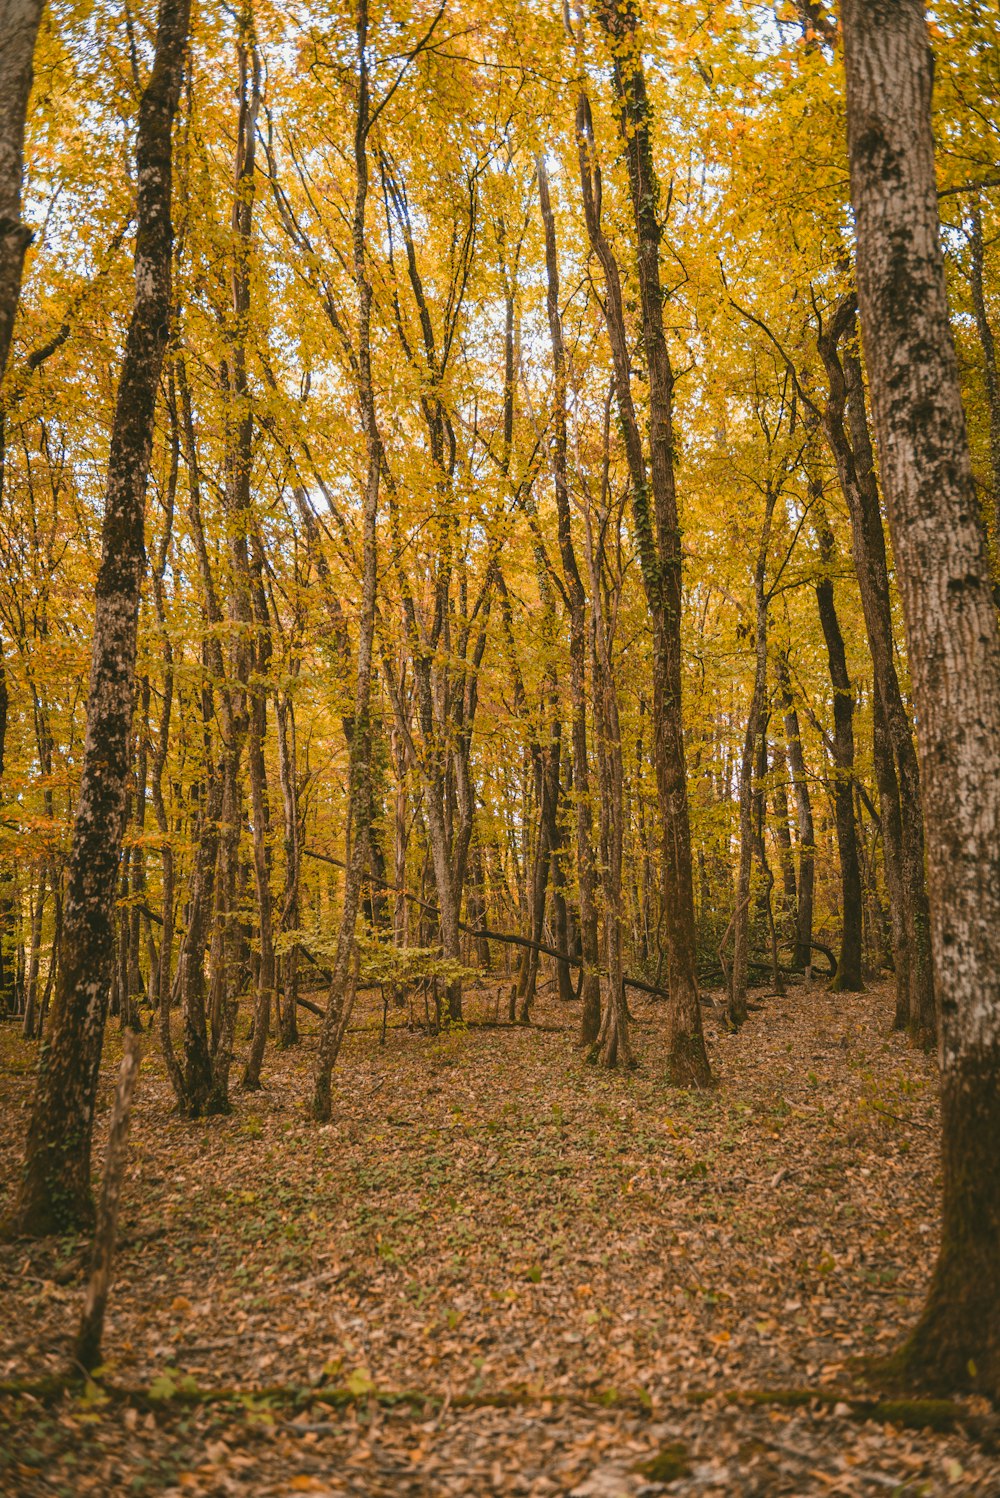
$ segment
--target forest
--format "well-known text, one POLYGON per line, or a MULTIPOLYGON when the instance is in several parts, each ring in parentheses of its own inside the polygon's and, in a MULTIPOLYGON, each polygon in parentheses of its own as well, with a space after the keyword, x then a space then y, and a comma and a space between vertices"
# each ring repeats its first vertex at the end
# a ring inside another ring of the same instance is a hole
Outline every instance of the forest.
POLYGON ((16 1495, 543 1495, 1000 1494, 1000 13, 984 0, 508 0, 0 0, 0 1492, 16 1495))

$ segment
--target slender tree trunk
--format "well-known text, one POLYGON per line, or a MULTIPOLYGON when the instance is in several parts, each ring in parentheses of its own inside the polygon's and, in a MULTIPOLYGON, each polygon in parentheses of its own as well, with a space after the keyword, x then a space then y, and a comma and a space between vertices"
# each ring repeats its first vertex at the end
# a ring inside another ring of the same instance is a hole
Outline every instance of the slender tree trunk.
POLYGON ((994 335, 988 317, 984 286, 985 256, 980 202, 976 200, 972 204, 970 241, 971 255, 970 281, 974 314, 983 357, 983 370, 989 418, 991 502, 988 508, 987 540, 992 572, 995 582, 1000 560, 1000 453, 1000 380, 994 335))
MULTIPOLYGON (((557 832, 561 736, 558 718, 554 716, 558 703, 554 700, 554 682, 550 682, 547 707, 549 718, 547 742, 539 748, 539 812, 538 833, 532 878, 531 901, 531 941, 538 944, 543 940, 546 902, 557 832)), ((536 945, 524 950, 518 988, 518 1018, 521 1023, 528 1023, 536 988, 540 955, 536 945)))
POLYGON ((547 283, 547 306, 554 374, 553 412, 554 434, 552 453, 559 544, 570 617, 570 678, 576 855, 583 965, 580 990, 582 1004, 579 1037, 581 1046, 592 1046, 600 1030, 600 982, 593 835, 586 719, 586 597, 573 542, 567 470, 567 371, 559 296, 559 281, 555 226, 544 156, 537 156, 536 166, 545 239, 547 283))
POLYGON ((594 723, 600 798, 600 870, 604 912, 604 943, 607 972, 607 991, 599 1032, 589 1054, 607 1068, 635 1065, 628 1027, 629 1014, 623 982, 624 966, 622 947, 622 855, 624 830, 623 797, 624 776, 619 715, 612 657, 612 641, 601 583, 604 563, 602 539, 605 530, 609 498, 608 473, 605 469, 600 512, 596 529, 588 508, 586 512, 586 554, 591 590, 590 622, 594 723))
POLYGON ((362 577, 354 716, 355 727, 349 753, 348 832, 353 834, 329 998, 321 1036, 314 1080, 312 1115, 321 1122, 329 1119, 331 1108, 331 1076, 351 1012, 356 984, 351 978, 356 924, 368 841, 361 812, 370 805, 372 661, 376 602, 377 552, 376 533, 381 459, 371 362, 371 312, 373 295, 366 262, 366 207, 369 181, 368 150, 370 107, 368 64, 368 0, 359 0, 357 25, 358 91, 354 141, 355 195, 352 232, 354 278, 358 300, 358 395, 366 444, 367 468, 362 509, 362 577))
POLYGON ((932 58, 921 0, 843 0, 851 193, 856 226, 858 294, 883 484, 906 627, 921 761, 935 982, 940 1010, 943 1211, 941 1245, 922 1318, 897 1360, 897 1370, 910 1379, 943 1387, 979 1389, 995 1401, 1000 1397, 1000 1061, 1000 639, 981 517, 977 506, 948 311, 939 229, 931 118, 932 58))
POLYGON ((612 43, 620 129, 627 162, 634 225, 644 348, 648 376, 651 497, 644 487, 634 494, 644 580, 653 624, 653 743, 663 823, 665 890, 671 1002, 668 1069, 672 1080, 682 1085, 707 1086, 711 1077, 703 1036, 697 979, 694 897, 681 690, 681 622, 682 606, 681 535, 677 508, 673 419, 674 378, 663 323, 663 295, 659 267, 661 228, 659 217, 660 197, 650 135, 651 113, 638 37, 638 14, 626 0, 602 0, 597 16, 612 43))
POLYGON ((30 935, 25 987, 23 1030, 25 1038, 32 1039, 35 1035, 37 1016, 37 989, 39 969, 39 956, 47 891, 47 866, 44 862, 40 868, 37 896, 32 905, 30 935))
MULTIPOLYGON (((297 774, 297 745, 294 710, 290 694, 282 694, 277 699, 276 716, 280 782, 282 795, 284 836, 284 894, 280 928, 283 933, 298 930, 300 925, 301 835, 297 774)), ((282 963, 283 1003, 280 1026, 280 1043, 283 1049, 299 1044, 297 1017, 298 975, 298 946, 293 943, 285 953, 282 963)))
POLYGON ((141 1059, 138 1037, 130 1033, 126 1039, 112 1111, 107 1150, 91 1258, 90 1273, 83 1311, 74 1349, 74 1361, 89 1372, 99 1365, 106 1307, 111 1281, 122 1185, 124 1180, 127 1140, 130 1122, 132 1099, 141 1059))
POLYGON ((755 664, 754 679, 741 759, 739 790, 739 855, 733 923, 733 961, 728 1008, 729 1024, 736 1029, 747 1020, 747 989, 749 969, 751 874, 755 838, 753 825, 754 803, 753 783, 755 759, 764 715, 767 691, 767 620, 768 598, 765 588, 766 567, 777 491, 770 485, 767 490, 764 516, 754 573, 755 625, 755 664))
POLYGON ((43 1049, 27 1141, 25 1169, 16 1216, 21 1233, 40 1234, 79 1226, 93 1219, 90 1173, 91 1138, 113 950, 113 919, 126 797, 128 742, 135 696, 136 636, 141 582, 145 564, 143 522, 159 374, 170 321, 172 237, 171 216, 172 126, 177 106, 188 30, 188 0, 160 0, 154 66, 140 106, 137 140, 138 223, 135 262, 135 295, 113 420, 102 541, 102 559, 96 587, 94 642, 81 782, 70 854, 51 1030, 43 1049))
POLYGON ((155 610, 163 648, 163 684, 155 747, 150 766, 150 797, 158 831, 161 866, 161 930, 153 999, 157 1014, 166 1012, 168 1027, 173 948, 175 929, 174 898, 174 856, 163 786, 163 778, 167 760, 174 700, 173 650, 166 624, 163 578, 171 545, 180 457, 180 437, 174 376, 170 369, 168 380, 168 412, 170 424, 170 466, 166 491, 165 522, 158 553, 151 574, 155 610))
POLYGON ((815 867, 815 836, 808 777, 803 754, 800 725, 793 695, 787 659, 782 654, 777 661, 778 679, 782 703, 786 750, 795 799, 799 853, 796 940, 793 966, 809 975, 811 969, 815 867))
POLYGON ((890 910, 891 949, 896 993, 894 1028, 905 1029, 909 1021, 911 980, 910 965, 910 949, 905 916, 905 899, 902 874, 902 839, 903 835, 898 782, 886 720, 883 694, 876 683, 872 693, 872 735, 873 761, 880 811, 885 881, 890 910))
POLYGON ((243 1076, 243 1088, 249 1090, 258 1089, 265 1046, 270 1027, 271 1010, 276 998, 276 970, 271 889, 270 810, 264 752, 266 728, 266 677, 271 658, 270 628, 262 578, 258 572, 255 582, 257 637, 255 649, 255 683, 251 697, 249 747, 249 768, 253 825, 253 855, 258 917, 258 934, 260 958, 252 1040, 243 1076))
POLYGON ((773 781, 772 804, 782 877, 782 919, 783 941, 795 933, 797 926, 797 914, 798 892, 789 820, 789 811, 787 791, 788 770, 786 749, 782 743, 776 741, 771 752, 769 766, 773 781))
POLYGON ((577 121, 581 179, 588 236, 602 268, 605 284, 604 310, 615 370, 615 385, 630 477, 630 493, 644 587, 653 633, 653 751, 662 827, 666 917, 669 955, 668 1076, 677 1085, 705 1086, 712 1080, 703 1035, 697 981, 692 868, 680 692, 681 553, 673 468, 672 395, 673 378, 664 334, 658 262, 660 234, 644 75, 635 44, 635 14, 608 2, 598 14, 616 53, 615 73, 637 239, 637 257, 650 397, 650 483, 631 391, 631 363, 618 265, 600 222, 600 170, 596 161, 589 103, 585 95, 579 99, 577 121))
POLYGON ((833 765, 833 796, 841 877, 842 911, 841 948, 837 974, 832 986, 838 990, 857 991, 862 990, 862 896, 854 805, 854 744, 853 721, 854 698, 846 661, 846 652, 835 604, 834 587, 829 571, 833 550, 833 538, 825 518, 821 515, 817 527, 821 559, 825 572, 815 589, 818 611, 826 645, 833 695, 834 729, 832 749, 833 765))
MULTIPOLYGON (((24 258, 33 234, 20 219, 24 165, 23 155, 26 118, 33 78, 33 56, 44 5, 41 0, 0 0, 0 388, 3 383, 19 299, 24 258)), ((16 984, 16 910, 8 894, 12 878, 10 869, 0 868, 0 1012, 14 1013, 16 984)), ((3 801, 2 788, 9 699, 2 638, 0 634, 0 807, 3 801)), ((0 395, 0 497, 2 501, 5 466, 5 405, 0 395)), ((32 1020, 26 1006, 25 1022, 32 1020)))
POLYGON ((754 797, 755 803, 754 828, 754 852, 764 883, 758 900, 767 925, 772 967, 772 981, 775 994, 782 995, 785 991, 779 963, 778 939, 773 907, 774 878, 767 855, 766 834, 766 786, 768 770, 768 714, 764 713, 758 747, 757 779, 754 797))
POLYGON ((897 985, 897 1028, 908 1028, 916 1043, 931 1044, 935 1033, 935 1012, 924 863, 923 819, 918 766, 909 717, 902 696, 896 666, 885 542, 860 359, 852 343, 855 321, 855 301, 852 294, 840 303, 818 341, 829 382, 829 397, 823 419, 851 520, 853 556, 873 665, 877 718, 874 742, 876 775, 880 802, 887 884, 892 908, 893 954, 897 985))

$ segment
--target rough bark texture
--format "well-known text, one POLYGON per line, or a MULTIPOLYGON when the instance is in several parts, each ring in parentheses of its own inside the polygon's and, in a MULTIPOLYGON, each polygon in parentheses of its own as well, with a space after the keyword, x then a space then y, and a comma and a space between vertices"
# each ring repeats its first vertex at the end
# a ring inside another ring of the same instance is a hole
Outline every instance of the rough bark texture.
POLYGON ((856 222, 858 294, 880 463, 909 646, 924 801, 934 973, 940 1013, 943 1211, 941 1246, 922 1318, 896 1362, 908 1378, 945 1387, 981 1389, 995 1399, 1000 1395, 1000 924, 1000 641, 983 530, 975 493, 947 305, 940 243, 930 110, 933 65, 921 0, 843 0, 851 191, 856 222))
POLYGON ((25 124, 33 77, 33 54, 44 5, 42 0, 0 0, 0 381, 7 362, 20 291, 24 257, 32 236, 30 230, 20 221, 25 124))
POLYGON ((637 17, 631 6, 603 1, 597 15, 611 45, 621 132, 628 168, 649 392, 649 473, 631 392, 631 369, 618 264, 600 223, 600 173, 595 157, 589 103, 584 95, 579 101, 577 125, 585 215, 590 242, 601 264, 606 292, 604 309, 613 356, 617 396, 630 477, 630 494, 642 575, 653 634, 653 745, 663 840, 666 926, 669 952, 670 989, 668 1074, 679 1085, 706 1086, 712 1079, 704 1044, 697 980, 693 882, 684 744, 681 714, 681 553, 674 470, 673 415, 673 377, 664 330, 659 262, 658 184, 653 164, 645 77, 636 39, 637 17))
POLYGON ((145 564, 144 510, 159 374, 170 321, 172 236, 171 215, 172 127, 178 101, 188 28, 189 0, 160 0, 154 67, 141 100, 137 141, 138 222, 135 261, 135 294, 113 420, 102 541, 102 559, 96 587, 94 640, 82 774, 70 854, 52 1019, 42 1052, 27 1141, 25 1170, 16 1214, 20 1232, 36 1234, 78 1226, 94 1218, 90 1181, 91 1136, 113 953, 113 920, 129 768, 128 742, 135 697, 135 650, 140 591, 145 564))

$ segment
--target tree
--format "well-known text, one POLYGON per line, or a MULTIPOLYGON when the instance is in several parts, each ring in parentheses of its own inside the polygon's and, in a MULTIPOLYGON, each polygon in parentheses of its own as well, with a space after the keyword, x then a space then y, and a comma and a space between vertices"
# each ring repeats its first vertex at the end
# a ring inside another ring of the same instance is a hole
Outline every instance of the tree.
POLYGON ((2 0, 0 7, 0 382, 6 368, 19 296, 24 258, 32 232, 21 222, 21 204, 25 124, 33 76, 33 56, 44 5, 43 0, 2 0))
POLYGON ((601 225, 600 167, 596 162, 589 99, 582 93, 578 104, 577 131, 587 230, 606 282, 605 314, 615 362, 616 390, 627 455, 642 575, 653 632, 653 718, 654 756, 660 808, 670 966, 671 1034, 668 1072, 681 1085, 707 1085, 710 1072, 703 1038, 696 972, 693 885, 684 743, 681 719, 681 547, 676 495, 673 419, 673 374, 663 324, 663 296, 659 268, 658 182, 654 168, 650 132, 650 108, 636 34, 638 18, 630 4, 601 5, 597 16, 612 49, 620 131, 627 162, 650 402, 648 463, 631 394, 631 361, 627 345, 619 266, 601 225))
POLYGON ((354 140, 355 191, 352 224, 353 273, 357 294, 357 320, 358 398, 366 448, 366 469, 363 503, 363 578, 353 723, 349 762, 348 831, 353 834, 342 914, 328 1004, 316 1066, 312 1107, 313 1116, 320 1121, 330 1118, 332 1072, 352 1006, 355 984, 350 975, 355 948, 355 926, 368 847, 367 826, 361 812, 368 806, 371 771, 371 717, 372 663, 375 625, 377 548, 376 530, 382 458, 372 377, 371 350, 372 287, 367 266, 366 215, 369 182, 368 139, 372 121, 368 68, 368 0, 359 0, 357 25, 358 88, 354 140))
POLYGON ((845 0, 843 7, 851 193, 856 222, 858 297, 880 463, 904 613, 913 681, 926 827, 932 947, 940 1016, 943 1210, 942 1239, 923 1315, 895 1363, 901 1372, 924 1383, 1000 1394, 1000 1028, 1000 639, 980 512, 976 500, 947 304, 940 239, 931 122, 932 58, 922 0, 845 0))
POLYGON ((35 1235, 86 1224, 93 1216, 90 1174, 91 1139, 113 951, 113 916, 125 811, 129 737, 136 691, 135 664, 139 596, 145 564, 144 511, 159 375, 170 322, 172 234, 172 129, 179 98, 189 21, 189 0, 160 0, 153 70, 142 95, 136 145, 138 196, 134 302, 119 383, 108 468, 100 570, 96 588, 92 663, 82 777, 75 818, 50 1033, 43 1045, 27 1141, 25 1170, 14 1219, 20 1232, 35 1235))
POLYGON ((545 235, 546 303, 553 363, 553 470, 557 515, 557 529, 566 601, 570 617, 570 670, 576 847, 582 953, 580 1044, 590 1046, 597 1038, 601 1020, 593 835, 587 739, 586 704, 586 595, 574 544, 569 496, 567 446, 567 379, 565 346, 561 315, 555 222, 544 156, 538 155, 536 163, 540 205, 545 235))

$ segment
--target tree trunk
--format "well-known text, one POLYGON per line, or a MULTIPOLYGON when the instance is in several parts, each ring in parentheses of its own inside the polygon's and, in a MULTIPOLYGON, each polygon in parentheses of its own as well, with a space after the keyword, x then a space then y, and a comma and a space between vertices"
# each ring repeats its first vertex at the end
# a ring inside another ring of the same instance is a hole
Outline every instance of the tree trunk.
POLYGON ((773 747, 769 760, 769 766, 773 780, 772 801, 782 878, 782 898, 781 903, 783 939, 793 935, 797 926, 798 891, 789 821, 789 811, 787 791, 788 774, 787 755, 784 745, 777 741, 773 747))
POLYGON ((1000 1035, 1000 637, 980 512, 977 505, 947 306, 938 216, 931 119, 932 58, 921 0, 843 0, 851 193, 856 225, 858 290, 880 463, 907 634, 921 762, 935 982, 940 1012, 943 1213, 941 1245, 923 1315, 897 1360, 897 1370, 910 1379, 951 1389, 976 1388, 995 1401, 1000 1395, 1000 1035))
POLYGON ((113 1105, 101 1192, 91 1256, 90 1273, 82 1316, 74 1348, 74 1362, 89 1372, 100 1365, 105 1313, 110 1288, 122 1186, 124 1179, 132 1099, 141 1059, 138 1037, 130 1032, 127 1036, 113 1105))
POLYGON ((821 560, 825 573, 815 587, 818 611, 826 645, 833 696, 834 728, 832 747, 833 769, 833 797, 841 878, 842 920, 841 948, 837 974, 832 985, 835 989, 856 992, 862 989, 862 895, 854 805, 854 775, 853 692, 847 668, 845 648, 835 604, 833 580, 829 573, 833 550, 833 536, 818 504, 819 517, 817 527, 821 560))
MULTIPOLYGON (((284 838, 284 892, 280 928, 283 933, 300 929, 301 833, 297 775, 297 745, 294 709, 290 692, 279 696, 276 706, 276 717, 280 783, 282 795, 284 838)), ((280 1022, 280 1043, 283 1048, 289 1048, 299 1043, 297 1019, 298 969, 298 946, 293 943, 284 954, 282 965, 283 1004, 280 1022)))
POLYGON ((553 415, 553 468, 559 544, 570 616, 570 678, 576 853, 583 965, 580 989, 582 1004, 579 1038, 581 1046, 590 1046, 596 1040, 600 1027, 600 980, 592 817, 586 719, 586 597, 573 542, 567 471, 567 369, 559 297, 559 280, 554 217, 544 156, 536 157, 541 212, 544 226, 547 281, 547 306, 554 374, 553 415))
POLYGON ((786 751, 796 804, 796 820, 799 851, 796 938, 793 966, 808 975, 811 970, 815 868, 815 836, 808 777, 803 754, 799 719, 793 695, 787 657, 780 655, 777 662, 777 672, 782 704, 786 751))
POLYGON ((653 634, 653 753, 662 826, 666 916, 670 979, 667 1072, 677 1085, 705 1086, 712 1080, 703 1035, 697 982, 692 867, 680 691, 681 557, 675 488, 672 419, 672 372, 664 333, 658 257, 660 235, 644 73, 635 43, 636 14, 607 1, 598 12, 615 52, 615 78, 632 200, 650 403, 650 483, 631 391, 631 363, 618 265, 600 224, 600 170, 596 162, 589 102, 583 94, 578 102, 577 129, 585 214, 590 243, 602 266, 605 283, 604 311, 614 363, 616 390, 630 476, 630 493, 642 575, 653 634))
POLYGON ((768 598, 765 588, 766 569, 772 521, 778 494, 774 486, 768 485, 763 523, 754 572, 755 628, 755 664, 754 679, 741 759, 739 790, 739 855, 733 923, 733 959, 728 1008, 729 1024, 736 1029, 747 1020, 747 988, 749 971, 751 870, 755 839, 753 820, 754 807, 753 786, 755 758, 765 707, 767 688, 767 620, 768 598))
POLYGON ((909 718, 902 696, 896 666, 886 551, 860 359, 851 344, 855 320, 853 294, 840 303, 818 342, 829 382, 829 396, 823 419, 851 520, 853 556, 873 665, 877 720, 874 745, 886 871, 893 925, 893 953, 897 985, 897 1028, 908 1028, 917 1043, 931 1044, 936 1029, 924 863, 923 822, 918 765, 909 718), (846 339, 843 358, 838 347, 846 339))
POLYGON ((971 256, 970 281, 974 314, 983 357, 983 370, 989 419, 991 502, 988 508, 987 538, 995 591, 997 571, 1000 564, 1000 431, 1000 380, 994 335, 988 317, 984 286, 984 257, 981 205, 977 199, 972 205, 971 216, 972 225, 970 238, 971 256))
POLYGON ((24 258, 32 233, 20 220, 24 168, 23 156, 26 116, 33 78, 33 58, 37 35, 44 7, 43 0, 0 0, 0 205, 0 383, 6 366, 20 291, 24 258))
POLYGON ((589 1054, 607 1068, 635 1065, 628 1027, 629 1014, 623 982, 622 917, 623 782, 624 778, 619 715, 612 657, 612 640, 602 587, 604 562, 603 539, 607 526, 610 495, 607 465, 603 476, 600 511, 595 527, 588 504, 586 511, 586 553, 591 593, 590 636, 592 666, 594 723, 600 798, 600 871, 604 910, 604 941, 607 975, 607 997, 602 1011, 601 1026, 589 1054))
POLYGON ((125 809, 129 733, 135 697, 136 631, 145 556, 143 534, 145 498, 160 369, 170 321, 172 237, 171 216, 172 127, 178 101, 188 28, 188 0, 160 0, 154 66, 140 104, 137 140, 138 223, 135 262, 135 293, 113 421, 102 537, 102 556, 95 597, 95 626, 83 766, 70 855, 50 1037, 42 1053, 27 1142, 25 1171, 16 1214, 21 1233, 40 1234, 82 1226, 93 1219, 90 1173, 91 1138, 113 950, 113 915, 125 809))
POLYGON ((355 197, 352 227, 353 267, 358 303, 358 395, 366 446, 367 468, 362 507, 362 591, 360 603, 353 735, 349 751, 348 834, 352 838, 332 980, 315 1069, 312 1114, 319 1122, 330 1119, 332 1072, 350 1016, 356 984, 351 978, 356 926, 368 842, 363 812, 370 804, 371 710, 372 664, 376 602, 377 554, 376 528, 381 461, 371 362, 371 315, 373 295, 366 262, 366 207, 369 181, 368 156, 370 105, 368 62, 368 0, 359 0, 357 26, 358 85, 354 143, 355 197))

